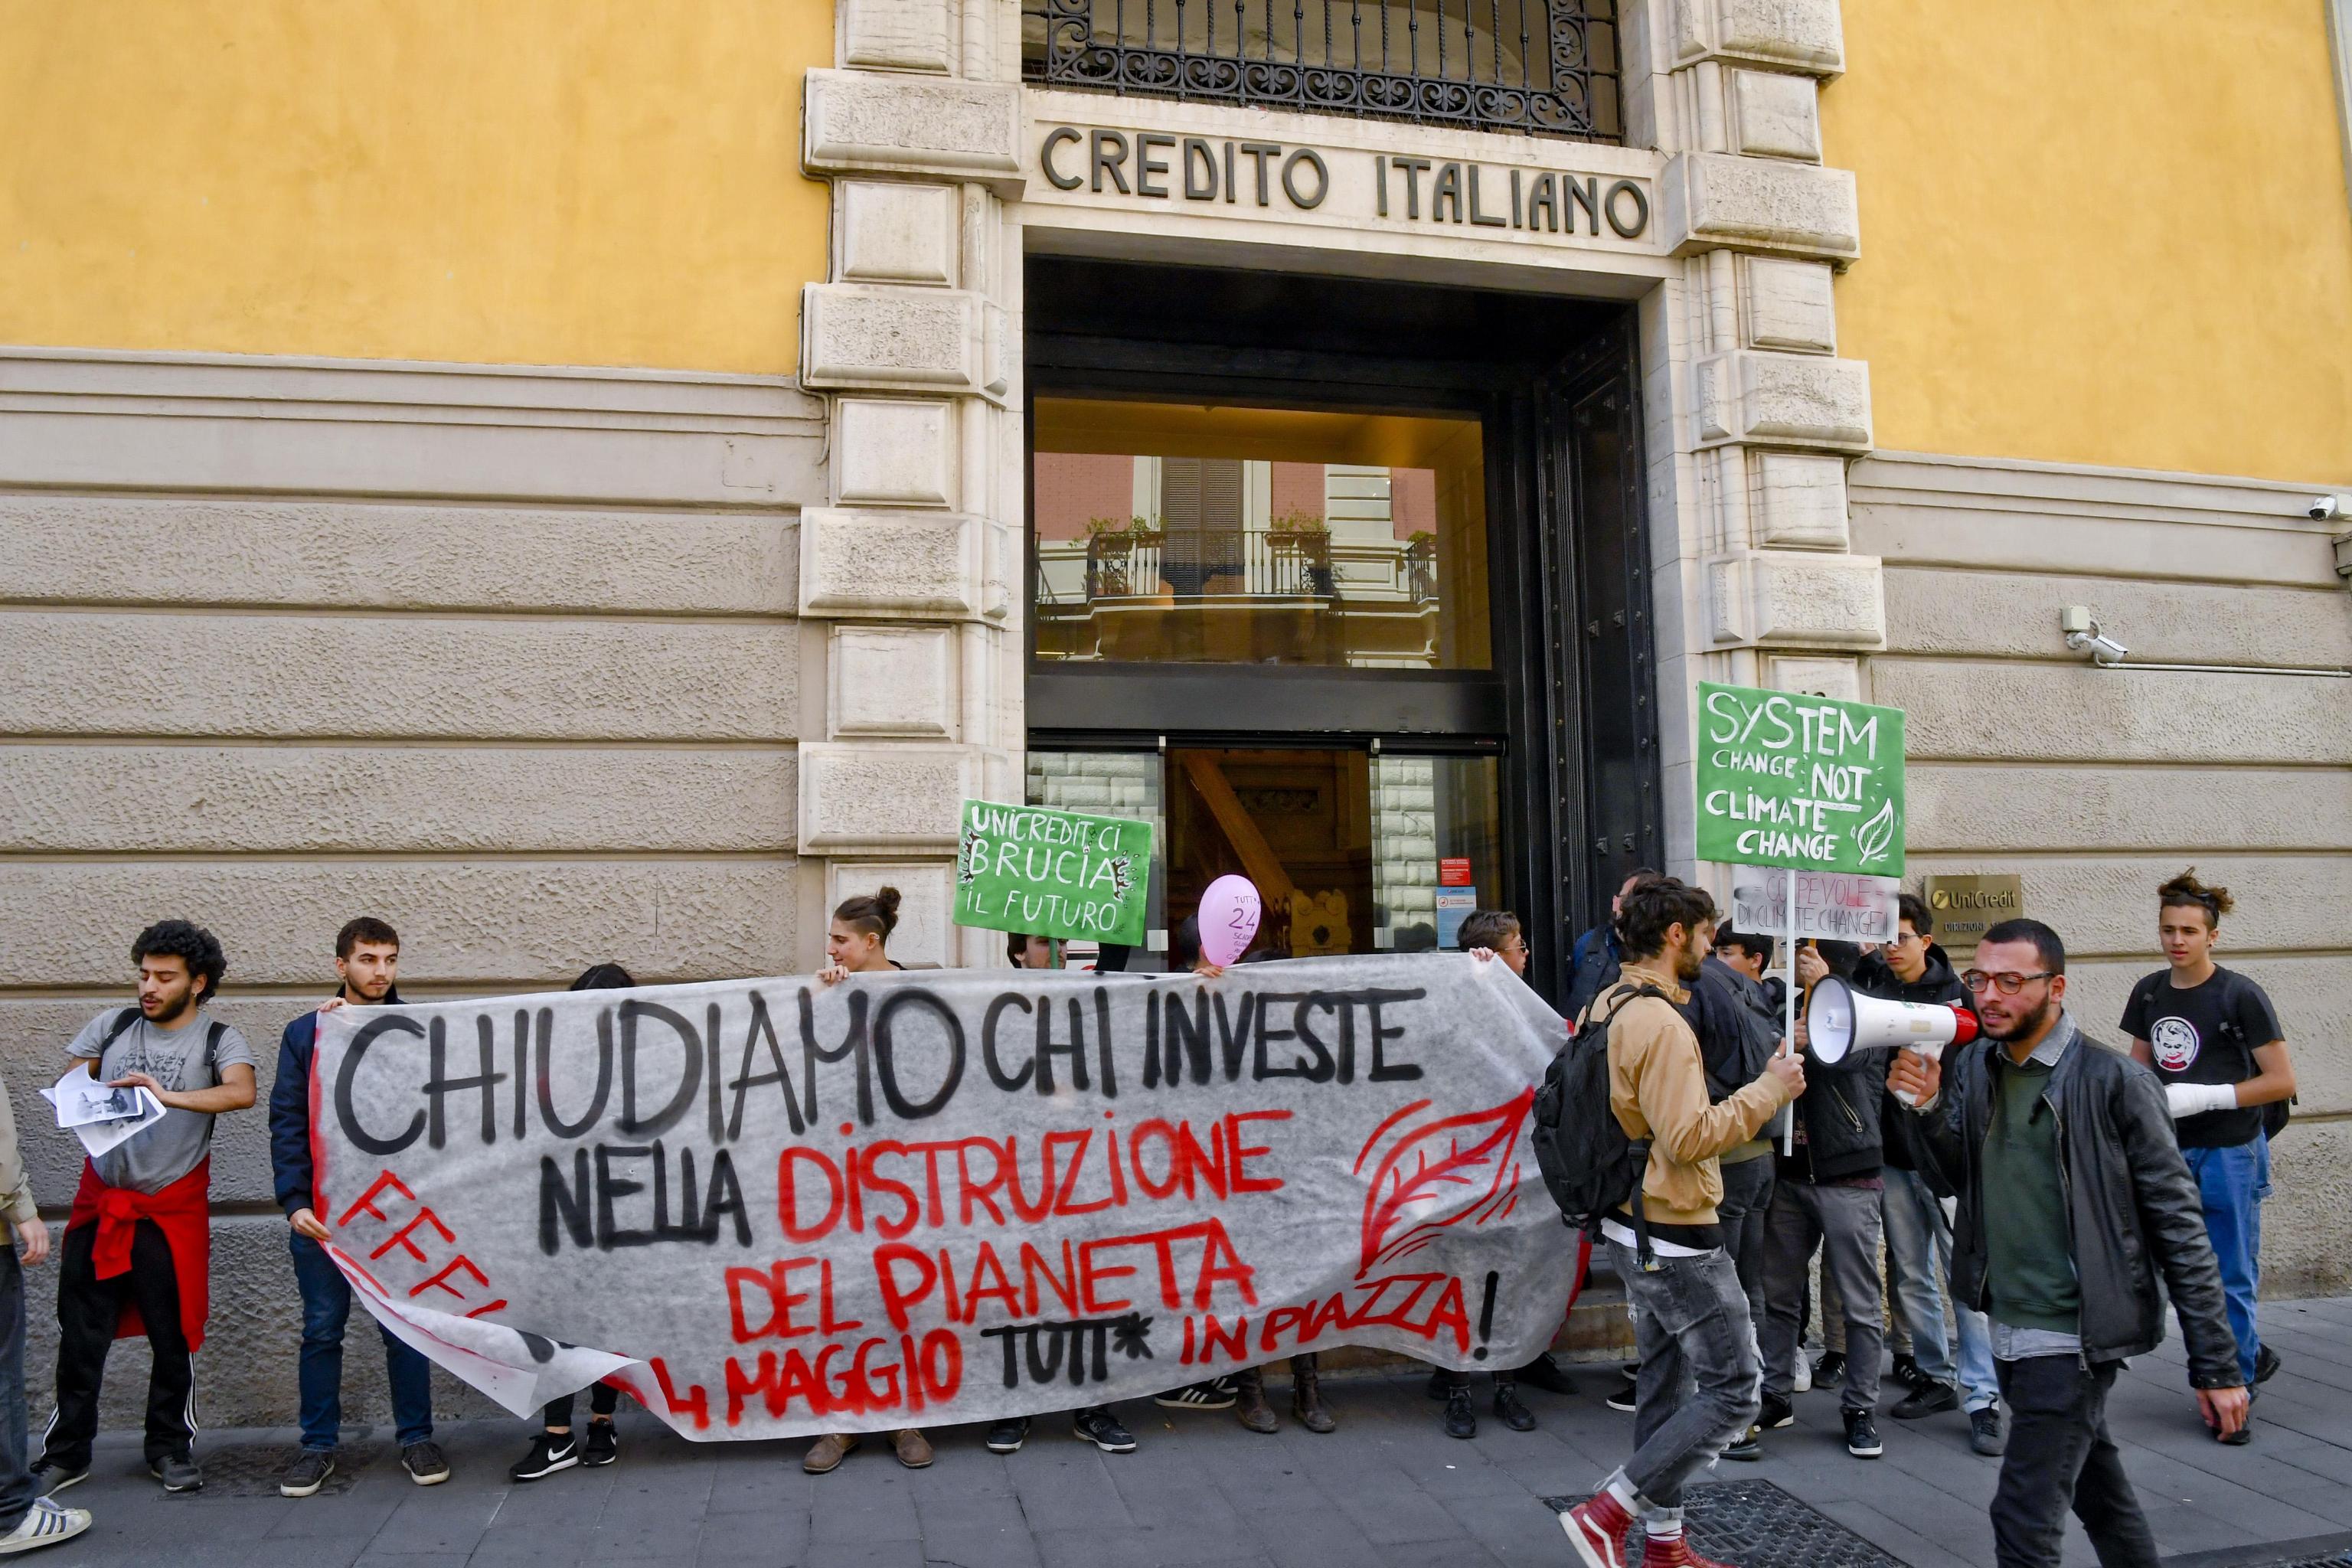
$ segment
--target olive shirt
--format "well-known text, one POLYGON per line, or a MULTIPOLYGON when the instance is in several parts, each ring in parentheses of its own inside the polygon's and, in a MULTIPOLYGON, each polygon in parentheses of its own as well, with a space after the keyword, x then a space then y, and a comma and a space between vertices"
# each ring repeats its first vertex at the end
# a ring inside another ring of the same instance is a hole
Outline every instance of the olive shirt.
POLYGON ((12 1106, 4 1087, 0 1087, 0 1218, 6 1220, 8 1237, 12 1239, 19 1227, 37 1218, 37 1208, 20 1153, 12 1106))

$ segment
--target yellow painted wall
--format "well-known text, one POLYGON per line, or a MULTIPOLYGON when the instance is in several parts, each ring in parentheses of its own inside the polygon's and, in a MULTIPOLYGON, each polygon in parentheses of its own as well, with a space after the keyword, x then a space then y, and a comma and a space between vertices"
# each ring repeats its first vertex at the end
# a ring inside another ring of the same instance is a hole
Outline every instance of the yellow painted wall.
POLYGON ((1849 71, 1820 98, 1828 161, 1857 174, 1864 253, 1836 288, 1841 353, 1870 362, 1877 443, 1883 447, 2342 483, 2352 479, 2352 225, 2322 0, 2158 0, 2126 6, 2010 0, 1926 6, 1914 0, 1843 0, 1849 71))
POLYGON ((832 0, 0 0, 0 342, 782 373, 795 369, 798 290, 825 269, 827 188, 799 173, 802 73, 832 61, 832 0))

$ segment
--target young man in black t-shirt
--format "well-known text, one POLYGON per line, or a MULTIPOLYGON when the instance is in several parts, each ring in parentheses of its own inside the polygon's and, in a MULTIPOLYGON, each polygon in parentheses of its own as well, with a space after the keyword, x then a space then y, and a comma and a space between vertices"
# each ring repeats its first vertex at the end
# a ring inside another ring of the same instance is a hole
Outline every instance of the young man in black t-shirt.
MULTIPOLYGON (((2269 1191, 2269 1162, 2263 1108, 2290 1100, 2296 1086, 2288 1051, 2270 1000, 2255 982, 2213 963, 2219 919, 2233 907, 2227 889, 2204 886, 2191 871, 2159 888, 2159 937, 2170 966, 2136 984, 2121 1021, 2135 1058, 2162 1079, 2183 1154, 2200 1186, 2206 1226, 2221 1269, 2231 1326, 2238 1343, 2242 1373, 2249 1389, 2276 1370, 2277 1357, 2260 1344, 2254 1318, 2259 1279, 2260 1203, 2269 1191)), ((2222 1441, 2246 1442, 2249 1428, 2242 1427, 2222 1441)))

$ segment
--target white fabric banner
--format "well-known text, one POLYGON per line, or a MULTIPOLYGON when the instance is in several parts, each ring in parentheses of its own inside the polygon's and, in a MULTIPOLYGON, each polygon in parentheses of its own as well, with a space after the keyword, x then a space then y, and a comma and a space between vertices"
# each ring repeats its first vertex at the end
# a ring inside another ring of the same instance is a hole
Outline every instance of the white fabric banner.
POLYGON ((402 1338, 516 1415, 604 1377, 694 1439, 750 1438, 965 1422, 1139 1397, 1234 1368, 1354 1342, 1460 1369, 1519 1366, 1548 1343, 1563 1313, 1576 1248, 1542 1185, 1528 1141, 1533 1089, 1565 1037, 1562 1023, 1501 963, 1445 954, 1314 959, 1239 967, 1215 978, 974 970, 855 976, 831 988, 790 978, 334 1011, 322 1016, 312 1088, 317 1211, 333 1229, 331 1251, 369 1308, 402 1338))

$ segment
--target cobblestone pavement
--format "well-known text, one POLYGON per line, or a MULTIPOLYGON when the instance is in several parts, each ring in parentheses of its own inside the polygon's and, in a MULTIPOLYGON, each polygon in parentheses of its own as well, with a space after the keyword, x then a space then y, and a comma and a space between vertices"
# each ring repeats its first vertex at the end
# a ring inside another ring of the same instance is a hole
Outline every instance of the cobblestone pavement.
MULTIPOLYGON (((136 1438, 114 1433, 101 1442, 94 1479, 67 1495, 98 1515, 88 1537, 41 1555, 45 1563, 244 1568, 653 1563, 961 1568, 1155 1568, 1183 1563, 1353 1567, 1569 1563, 1572 1557, 1542 1497, 1589 1490, 1624 1453, 1632 1419, 1604 1408, 1610 1369, 1583 1367, 1575 1399, 1528 1391, 1541 1427, 1517 1435, 1488 1417, 1472 1442, 1444 1437, 1420 1376, 1400 1369, 1326 1383, 1340 1430, 1318 1438, 1288 1423, 1271 1438, 1244 1432, 1228 1414, 1170 1413, 1139 1402, 1120 1410, 1142 1442, 1136 1454, 1108 1457, 1072 1439, 1066 1420, 1040 1417, 1019 1455, 991 1456, 973 1427, 936 1432, 939 1462, 922 1473, 905 1470, 873 1439, 827 1478, 800 1472, 801 1443, 689 1445, 637 1414, 624 1415, 621 1463, 516 1488, 504 1476, 525 1441, 522 1423, 466 1421, 440 1434, 457 1470, 447 1485, 419 1489, 399 1473, 383 1433, 347 1439, 358 1475, 346 1490, 296 1502, 274 1495, 275 1468, 291 1454, 289 1431, 205 1433, 197 1451, 214 1479, 204 1495, 168 1499, 142 1473, 136 1438)), ((2175 1344, 2135 1365, 2116 1389, 2113 1423, 2164 1552, 2206 1568, 2331 1555, 2352 1544, 2352 1298, 2266 1306, 2263 1330, 2286 1368, 2263 1393, 2252 1445, 2224 1449, 2202 1433, 2175 1344)), ((1991 1563, 1986 1512, 1998 1463, 1972 1456, 1957 1414, 1914 1424, 1882 1418, 1885 1458, 1863 1462, 1843 1454, 1832 1394, 1799 1395, 1799 1426, 1772 1435, 1761 1463, 1722 1466, 1719 1481, 1770 1482, 1912 1568, 1991 1563)), ((2068 1565, 2094 1562, 2079 1530, 2070 1532, 2068 1565)))

